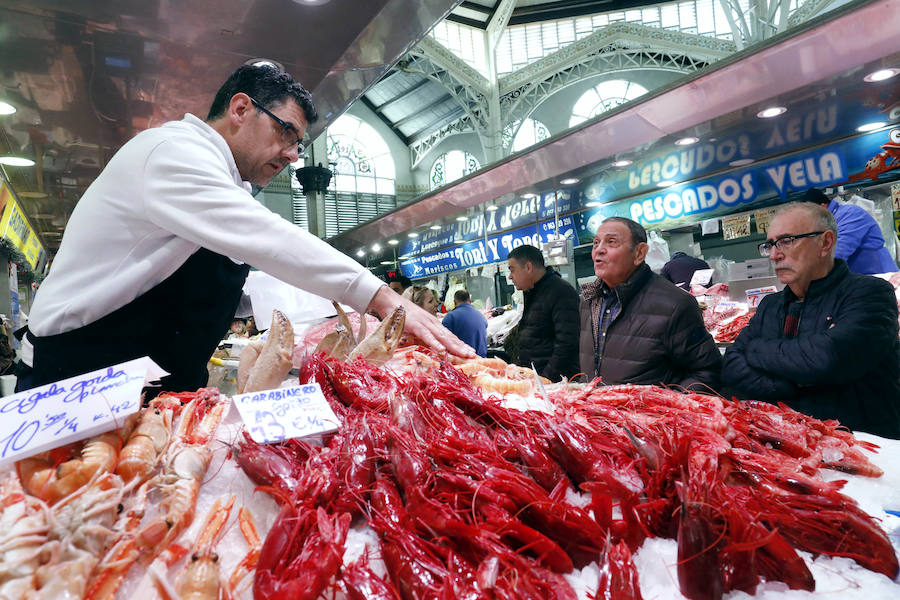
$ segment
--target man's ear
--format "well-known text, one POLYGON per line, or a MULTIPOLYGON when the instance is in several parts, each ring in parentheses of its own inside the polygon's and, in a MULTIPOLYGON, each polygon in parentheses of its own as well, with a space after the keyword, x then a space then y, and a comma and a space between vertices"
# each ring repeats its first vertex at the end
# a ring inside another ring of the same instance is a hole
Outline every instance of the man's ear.
POLYGON ((254 109, 252 102, 247 94, 240 92, 232 96, 228 109, 228 115, 233 125, 237 126, 243 123, 250 115, 254 109))
POLYGON ((834 248, 836 244, 836 236, 834 232, 830 230, 826 230, 821 236, 822 242, 822 255, 826 256, 833 253, 834 248))
POLYGON ((645 242, 641 242, 636 246, 635 251, 635 260, 634 264, 635 266, 639 265, 643 262, 647 255, 649 250, 649 245, 645 242))

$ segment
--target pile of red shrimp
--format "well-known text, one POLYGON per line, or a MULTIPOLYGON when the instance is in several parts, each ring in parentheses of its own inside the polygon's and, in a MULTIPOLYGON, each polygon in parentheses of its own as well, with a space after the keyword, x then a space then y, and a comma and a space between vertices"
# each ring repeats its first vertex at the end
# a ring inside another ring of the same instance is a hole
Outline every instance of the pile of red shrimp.
POLYGON ((840 491, 843 481, 826 482, 816 475, 821 467, 874 477, 882 475, 860 450, 872 450, 834 422, 817 421, 782 406, 732 401, 649 386, 553 387, 551 412, 509 410, 494 396, 485 397, 461 371, 434 358, 401 375, 357 360, 347 364, 316 355, 303 366, 301 382, 317 381, 344 425, 322 448, 294 440, 264 447, 245 437, 236 458, 246 473, 280 502, 282 509, 263 546, 254 583, 254 598, 315 598, 339 588, 350 598, 576 598, 563 575, 596 561, 601 571, 595 598, 641 598, 632 553, 650 536, 677 540, 680 591, 690 599, 718 598, 732 589, 753 593, 761 580, 785 582, 792 589, 814 590, 815 580, 796 550, 851 558, 867 568, 893 578, 898 572, 897 556, 879 525, 840 491), (377 553, 388 571, 384 578, 374 573, 367 553, 350 565, 341 564, 350 524, 363 522, 378 535, 377 553), (577 491, 590 499, 578 507, 565 499, 577 491))

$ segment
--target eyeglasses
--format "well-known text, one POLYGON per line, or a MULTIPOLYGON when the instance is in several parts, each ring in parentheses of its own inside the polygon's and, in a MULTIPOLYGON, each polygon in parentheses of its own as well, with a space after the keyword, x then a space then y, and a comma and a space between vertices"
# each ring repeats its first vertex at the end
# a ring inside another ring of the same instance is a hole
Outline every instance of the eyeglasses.
POLYGON ((770 255, 772 247, 777 247, 779 251, 783 252, 791 248, 797 240, 805 238, 810 238, 824 233, 824 231, 817 231, 808 233, 790 236, 783 236, 776 240, 768 240, 758 245, 758 249, 761 256, 766 257, 770 255))
POLYGON ((282 120, 250 96, 251 103, 266 114, 278 124, 282 128, 281 139, 285 147, 297 146, 298 155, 302 155, 304 148, 299 135, 294 125, 286 122, 282 120))

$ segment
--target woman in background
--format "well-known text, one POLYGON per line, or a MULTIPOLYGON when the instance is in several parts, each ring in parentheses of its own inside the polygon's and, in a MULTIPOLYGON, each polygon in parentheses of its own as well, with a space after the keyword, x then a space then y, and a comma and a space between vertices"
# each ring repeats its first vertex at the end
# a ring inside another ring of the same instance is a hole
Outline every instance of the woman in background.
POLYGON ((429 287, 415 285, 407 288, 401 296, 408 299, 428 312, 439 315, 439 303, 434 292, 429 287))

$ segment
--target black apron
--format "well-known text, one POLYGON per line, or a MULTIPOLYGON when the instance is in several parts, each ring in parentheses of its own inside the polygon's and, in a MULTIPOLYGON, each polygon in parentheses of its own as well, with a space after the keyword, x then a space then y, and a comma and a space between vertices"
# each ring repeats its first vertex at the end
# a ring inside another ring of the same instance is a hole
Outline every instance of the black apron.
POLYGON ((34 346, 33 370, 17 387, 21 391, 144 356, 148 356, 171 374, 162 379, 162 390, 175 392, 195 390, 206 385, 208 378, 206 364, 233 320, 250 267, 201 247, 175 273, 128 304, 92 323, 66 333, 41 337, 28 334, 34 346))

